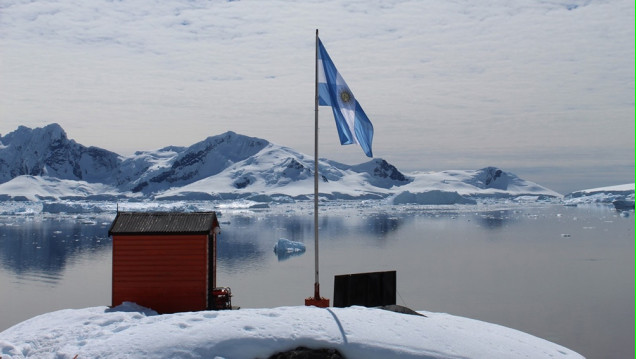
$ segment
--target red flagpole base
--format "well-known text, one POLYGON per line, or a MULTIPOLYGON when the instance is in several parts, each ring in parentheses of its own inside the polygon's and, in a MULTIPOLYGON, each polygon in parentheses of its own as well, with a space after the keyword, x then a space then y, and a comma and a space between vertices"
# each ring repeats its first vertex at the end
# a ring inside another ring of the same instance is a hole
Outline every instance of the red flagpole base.
POLYGON ((314 296, 305 299, 305 306, 315 306, 321 308, 328 308, 329 306, 329 299, 320 296, 319 287, 319 283, 315 283, 314 288, 314 296))
POLYGON ((327 308, 331 305, 329 299, 322 297, 317 299, 313 297, 310 297, 305 299, 305 306, 313 306, 321 308, 327 308))

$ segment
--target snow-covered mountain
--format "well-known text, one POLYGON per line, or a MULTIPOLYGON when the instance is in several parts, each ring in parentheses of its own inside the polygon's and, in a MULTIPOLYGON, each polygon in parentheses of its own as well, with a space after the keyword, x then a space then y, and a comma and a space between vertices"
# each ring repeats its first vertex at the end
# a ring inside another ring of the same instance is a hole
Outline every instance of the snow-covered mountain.
MULTIPOLYGON (((280 146, 267 141, 230 132, 210 137, 189 147, 170 146, 154 151, 142 151, 126 157, 96 147, 86 147, 68 139, 63 129, 56 123, 42 128, 31 129, 22 126, 15 131, 0 137, 0 200, 119 199, 125 198, 170 199, 230 199, 245 198, 259 201, 296 200, 308 199, 313 196, 313 158, 286 147, 280 146)), ((325 159, 319 159, 320 195, 326 199, 388 199, 395 203, 451 204, 456 203, 474 203, 476 198, 490 197, 505 198, 522 196, 561 197, 558 193, 494 167, 477 170, 463 170, 404 174, 385 160, 378 158, 358 165, 348 165, 325 159)))
POLYGON ((184 186, 202 179, 219 174, 234 164, 248 159, 270 145, 266 140, 239 135, 232 132, 228 132, 222 135, 210 137, 187 148, 168 147, 155 152, 138 152, 134 156, 124 159, 121 166, 121 172, 126 175, 120 185, 120 189, 151 194, 161 192, 169 188, 184 186))
POLYGON ((64 130, 57 124, 51 124, 43 128, 31 129, 27 127, 21 126, 16 130, 0 138, 0 184, 22 175, 45 176, 61 179, 85 181, 91 183, 113 183, 118 176, 119 156, 112 152, 94 147, 87 147, 68 139, 64 130))

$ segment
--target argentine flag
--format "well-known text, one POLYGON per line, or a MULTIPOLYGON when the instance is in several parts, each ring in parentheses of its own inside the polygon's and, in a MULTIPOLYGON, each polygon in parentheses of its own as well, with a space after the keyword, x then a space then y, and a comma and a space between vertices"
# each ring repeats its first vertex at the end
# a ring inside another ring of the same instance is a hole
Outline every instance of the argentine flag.
POLYGON ((318 87, 319 105, 324 106, 331 106, 334 116, 341 144, 344 145, 356 143, 360 145, 365 153, 369 157, 373 157, 372 150, 373 126, 333 63, 328 54, 321 41, 318 40, 319 49, 318 52, 318 87))

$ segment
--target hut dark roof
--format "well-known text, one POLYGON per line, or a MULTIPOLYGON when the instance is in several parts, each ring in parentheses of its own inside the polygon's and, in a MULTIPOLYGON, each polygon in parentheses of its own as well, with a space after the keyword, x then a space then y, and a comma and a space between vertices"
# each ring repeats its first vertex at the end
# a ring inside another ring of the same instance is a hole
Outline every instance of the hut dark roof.
POLYGON ((116 234, 175 234, 179 233, 198 234, 207 234, 212 232, 215 227, 219 227, 218 221, 215 212, 192 212, 188 213, 162 212, 118 212, 108 232, 109 236, 116 234))

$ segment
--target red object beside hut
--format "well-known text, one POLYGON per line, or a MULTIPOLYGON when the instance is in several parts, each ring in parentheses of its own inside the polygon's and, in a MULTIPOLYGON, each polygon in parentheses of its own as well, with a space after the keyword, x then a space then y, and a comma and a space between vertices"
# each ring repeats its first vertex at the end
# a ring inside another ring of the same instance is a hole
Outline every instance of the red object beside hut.
POLYGON ((112 298, 112 305, 116 306, 125 301, 133 302, 162 313, 205 310, 214 308, 214 297, 212 292, 216 285, 216 235, 221 231, 215 212, 174 213, 170 212, 118 212, 108 233, 113 239, 112 298))

